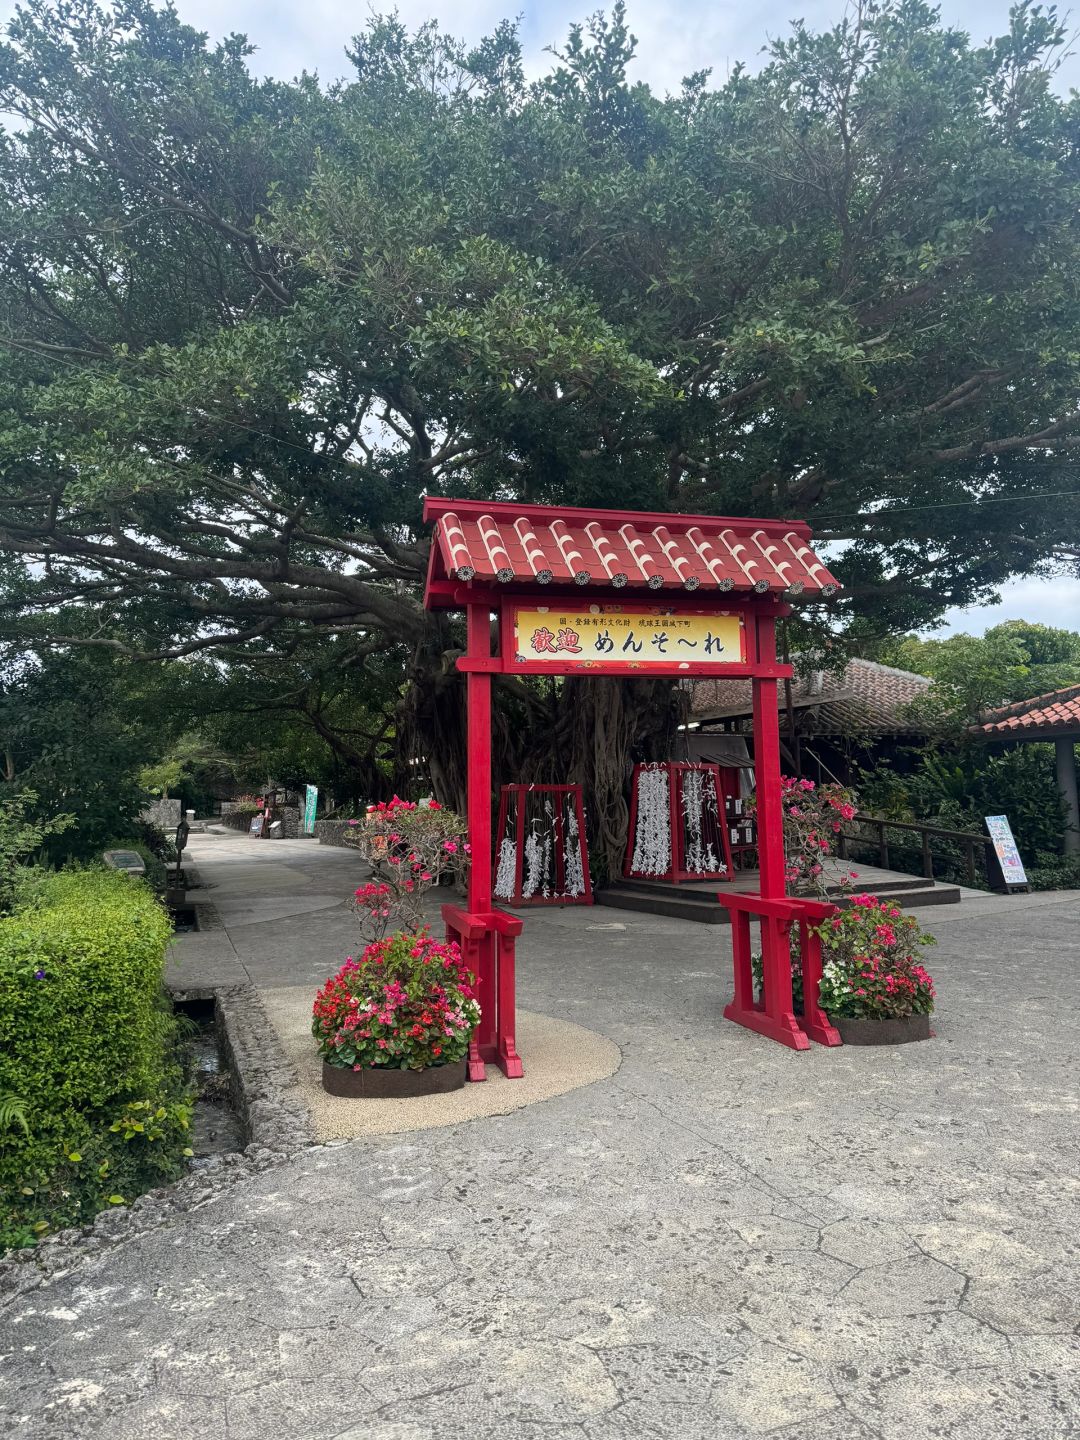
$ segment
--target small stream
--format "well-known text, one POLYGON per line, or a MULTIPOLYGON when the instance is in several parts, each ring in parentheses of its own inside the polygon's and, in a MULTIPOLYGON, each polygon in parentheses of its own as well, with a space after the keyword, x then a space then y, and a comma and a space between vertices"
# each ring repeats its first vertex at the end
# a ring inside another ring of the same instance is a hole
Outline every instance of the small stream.
POLYGON ((233 1105, 231 1075, 223 1060, 214 1002, 208 998, 178 1000, 174 1002, 175 1010, 186 1017, 194 1027, 185 1040, 197 1089, 193 1113, 191 1146, 197 1159, 242 1150, 246 1142, 243 1124, 233 1105))

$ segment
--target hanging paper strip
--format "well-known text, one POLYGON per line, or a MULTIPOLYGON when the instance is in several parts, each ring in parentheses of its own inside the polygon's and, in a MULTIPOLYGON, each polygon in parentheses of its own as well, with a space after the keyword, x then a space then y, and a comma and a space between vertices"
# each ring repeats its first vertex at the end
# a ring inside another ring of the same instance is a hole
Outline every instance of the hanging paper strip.
POLYGON ((593 903, 589 869, 581 786, 575 785, 538 785, 504 785, 501 790, 496 852, 495 898, 512 905, 593 903))
POLYGON ((630 832, 624 876, 676 881, 733 879, 733 865, 719 773, 717 765, 661 762, 635 765, 632 786, 630 832))

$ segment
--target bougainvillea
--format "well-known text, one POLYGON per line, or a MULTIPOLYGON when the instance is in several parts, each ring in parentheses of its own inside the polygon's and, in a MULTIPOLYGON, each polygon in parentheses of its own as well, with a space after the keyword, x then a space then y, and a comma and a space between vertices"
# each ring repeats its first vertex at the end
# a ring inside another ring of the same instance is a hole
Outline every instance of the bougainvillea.
POLYGON ((936 943, 932 936, 922 933, 917 921, 892 902, 864 894, 853 896, 848 907, 819 927, 824 953, 823 977, 819 993, 821 1006, 831 1017, 888 1019, 932 1012, 936 996, 933 981, 918 958, 919 949, 936 943))
POLYGON ((349 957, 339 971, 325 983, 314 1001, 312 1029, 322 1059, 335 1067, 357 1069, 372 1067, 419 1069, 453 1063, 465 1058, 471 1034, 481 1015, 474 991, 476 977, 466 968, 457 943, 437 941, 426 930, 412 933, 398 932, 369 944, 358 958, 349 957))
MULTIPOLYGON (((857 873, 832 866, 827 871, 825 862, 831 856, 843 822, 853 820, 857 811, 857 800, 853 790, 838 784, 816 785, 812 780, 781 776, 781 794, 784 819, 785 879, 793 894, 812 894, 824 896, 828 889, 847 888, 858 878, 857 873)), ((747 801, 748 814, 756 813, 756 795, 747 801)))
POLYGON ((469 846, 465 839, 466 821, 433 801, 425 807, 396 797, 369 808, 364 821, 352 826, 345 836, 346 845, 358 849, 376 873, 373 880, 357 888, 351 904, 361 923, 361 938, 366 942, 380 940, 392 928, 418 933, 425 924, 424 895, 446 875, 459 879, 468 864, 469 846))

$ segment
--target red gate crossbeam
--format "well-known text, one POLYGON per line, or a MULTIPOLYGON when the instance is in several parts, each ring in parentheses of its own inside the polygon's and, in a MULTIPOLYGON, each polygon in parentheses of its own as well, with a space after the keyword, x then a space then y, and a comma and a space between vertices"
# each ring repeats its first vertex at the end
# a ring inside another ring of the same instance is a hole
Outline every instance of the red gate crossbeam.
POLYGON ((481 1018, 470 1042, 468 1061, 468 1077, 470 1081, 486 1080, 485 1063, 497 1064, 508 1078, 520 1078, 523 1074, 522 1062, 516 1051, 515 964, 516 939, 523 929, 523 920, 496 909, 472 913, 448 903, 441 908, 447 939, 458 942, 468 968, 476 975, 481 1018))
POLYGON ((819 1004, 819 986, 822 975, 822 945, 816 927, 839 911, 834 904, 791 897, 770 899, 754 893, 733 894, 720 891, 718 898, 731 916, 734 965, 734 999, 723 1011, 725 1017, 798 1051, 808 1049, 811 1039, 829 1047, 841 1044, 840 1036, 819 1004), (791 928, 798 924, 803 986, 803 1013, 794 1010, 790 956, 791 928), (750 927, 751 917, 760 923, 763 972, 763 999, 755 1000, 752 971, 750 927))

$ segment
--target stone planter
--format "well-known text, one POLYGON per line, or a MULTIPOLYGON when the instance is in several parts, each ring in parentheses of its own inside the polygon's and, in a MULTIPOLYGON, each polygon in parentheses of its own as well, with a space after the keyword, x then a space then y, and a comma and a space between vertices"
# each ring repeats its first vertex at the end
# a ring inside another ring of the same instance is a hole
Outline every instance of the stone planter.
POLYGON ((403 1098, 446 1093, 463 1087, 466 1081, 466 1063, 464 1059, 454 1063, 417 1070, 377 1067, 354 1070, 322 1063, 322 1082, 324 1090, 332 1095, 350 1098, 403 1098))
POLYGON ((887 1019, 861 1018, 841 1018, 831 1017, 831 1022, 839 1032, 844 1044, 857 1046, 902 1044, 931 1038, 930 1014, 914 1014, 908 1017, 887 1019))

